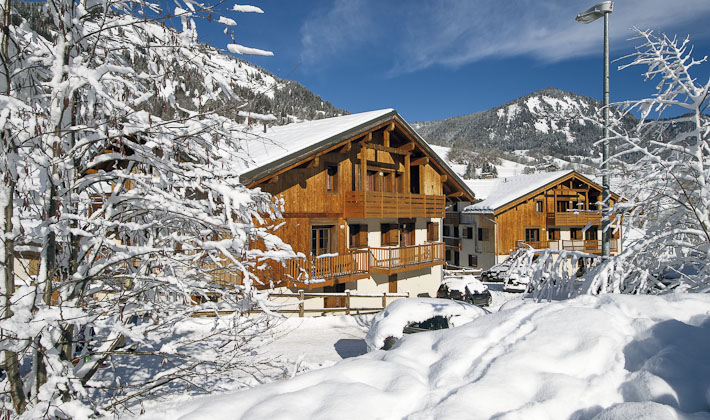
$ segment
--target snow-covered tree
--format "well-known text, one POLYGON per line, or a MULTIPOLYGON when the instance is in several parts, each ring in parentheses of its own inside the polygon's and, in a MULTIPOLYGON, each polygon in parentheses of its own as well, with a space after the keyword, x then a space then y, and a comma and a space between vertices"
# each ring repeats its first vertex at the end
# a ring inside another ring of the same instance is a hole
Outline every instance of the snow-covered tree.
MULTIPOLYGON (((235 12, 261 12, 254 6, 177 2, 173 10, 162 10, 158 4, 128 1, 50 0, 41 5, 50 22, 45 39, 13 13, 12 3, 5 0, 2 7, 3 24, 0 72, 0 128, 2 135, 0 198, 2 208, 3 246, 0 252, 3 304, 1 331, 2 368, 7 374, 0 384, 15 413, 27 417, 83 417, 115 407, 172 381, 190 381, 196 375, 226 375, 232 368, 251 369, 239 356, 250 352, 250 340, 265 328, 261 317, 244 320, 239 313, 263 302, 252 286, 256 280, 250 267, 266 258, 284 258, 291 250, 266 228, 268 219, 279 215, 279 206, 268 194, 249 190, 239 183, 239 171, 249 159, 241 143, 259 135, 203 107, 207 102, 234 101, 236 95, 229 80, 219 77, 199 53, 195 21, 217 22, 229 29, 235 22, 226 15, 235 12), (139 380, 98 372, 107 363, 114 369, 130 357, 162 360, 163 369, 139 380), (216 311, 223 307, 235 312, 227 319, 218 317, 200 335, 175 334, 174 327, 197 312, 216 311), (175 102, 175 91, 189 73, 205 75, 208 90, 194 97, 190 108, 175 102), (147 111, 146 103, 155 97, 176 110, 172 119, 159 118, 147 111), (34 258, 40 263, 37 275, 24 276, 14 268, 34 258), (198 345, 208 341, 221 347, 219 352, 206 351, 198 345), (180 21, 179 31, 164 27, 173 19, 180 21), (137 62, 143 63, 148 71, 136 71, 137 62)), ((226 48, 233 53, 271 55, 268 51, 241 46, 233 40, 226 48)))
MULTIPOLYGON (((636 112, 641 116, 633 130, 624 129, 623 116, 613 115, 609 138, 616 151, 611 160, 617 173, 613 174, 618 181, 617 187, 623 198, 612 211, 623 218, 623 226, 635 228, 638 238, 625 241, 625 246, 620 254, 589 267, 581 277, 572 274, 577 267, 560 263, 571 257, 575 260, 594 256, 561 252, 561 259, 549 252, 532 264, 538 296, 572 296, 578 293, 661 293, 667 291, 710 291, 710 118, 707 113, 710 102, 710 76, 696 74, 708 57, 695 59, 688 39, 680 40, 638 29, 638 37, 643 42, 624 67, 646 66, 645 79, 656 82, 656 93, 650 98, 616 104, 626 114, 636 112)), ((621 220, 618 216, 610 228, 618 229, 621 220)))

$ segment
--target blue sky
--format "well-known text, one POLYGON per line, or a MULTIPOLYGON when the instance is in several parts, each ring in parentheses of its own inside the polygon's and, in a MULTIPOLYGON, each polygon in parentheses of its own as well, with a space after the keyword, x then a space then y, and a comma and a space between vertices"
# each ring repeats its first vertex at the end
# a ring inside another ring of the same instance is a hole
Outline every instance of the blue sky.
MULTIPOLYGON (((575 22, 575 15, 593 5, 596 1, 560 0, 429 0, 322 0, 306 1, 262 0, 243 3, 259 6, 265 13, 231 14, 238 23, 233 33, 238 44, 274 51, 274 57, 242 57, 281 77, 297 81, 336 106, 354 112, 393 107, 408 121, 434 120, 489 109, 541 88, 554 87, 601 99, 603 25, 601 20, 585 25, 575 22)), ((690 35, 697 58, 710 54, 710 0, 617 0, 610 21, 611 59, 617 59, 631 53, 638 42, 630 40, 633 26, 683 37, 690 35)), ((611 63, 611 101, 644 98, 653 93, 654 84, 643 81, 640 67, 617 71, 618 63, 611 63)), ((199 38, 223 49, 229 41, 216 28, 204 27, 199 38)), ((705 64, 697 76, 704 83, 710 75, 710 66, 705 64)))

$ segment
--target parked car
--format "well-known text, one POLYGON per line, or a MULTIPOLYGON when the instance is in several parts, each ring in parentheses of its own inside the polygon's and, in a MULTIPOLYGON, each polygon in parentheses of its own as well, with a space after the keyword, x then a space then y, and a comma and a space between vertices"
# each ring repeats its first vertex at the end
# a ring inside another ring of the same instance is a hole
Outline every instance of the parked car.
POLYGON ((442 329, 459 326, 469 322, 489 312, 484 309, 462 301, 431 298, 410 298, 397 300, 391 303, 382 311, 375 316, 365 339, 369 351, 381 349, 388 350, 405 334, 442 329))
POLYGON ((504 276, 504 282, 503 291, 508 292, 527 292, 530 286, 530 278, 527 274, 521 273, 515 273, 507 272, 504 276))
POLYGON ((505 274, 507 273, 511 266, 510 262, 506 260, 493 266, 487 270, 486 270, 481 273, 481 277, 482 281, 489 282, 503 282, 505 274))
POLYGON ((487 286, 482 283, 479 279, 472 275, 456 275, 452 276, 446 276, 443 281, 437 292, 437 297, 458 300, 462 300, 480 306, 486 306, 490 305, 492 298, 491 294, 487 286))

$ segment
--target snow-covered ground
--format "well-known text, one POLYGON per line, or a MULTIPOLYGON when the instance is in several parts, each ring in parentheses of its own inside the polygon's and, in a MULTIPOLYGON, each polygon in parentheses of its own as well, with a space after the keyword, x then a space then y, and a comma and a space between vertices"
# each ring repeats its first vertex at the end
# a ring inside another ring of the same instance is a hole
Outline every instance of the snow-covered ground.
MULTIPOLYGON (((402 340, 390 352, 378 351, 340 361, 332 366, 314 370, 245 391, 189 398, 145 406, 146 412, 140 419, 368 419, 372 418, 449 419, 710 419, 710 294, 676 294, 663 296, 606 295, 599 297, 585 296, 567 301, 538 303, 528 299, 516 299, 503 305, 499 311, 478 318, 469 324, 453 329, 411 335, 402 340)), ((291 339, 280 344, 291 351, 300 343, 314 341, 331 333, 311 329, 319 323, 335 326, 355 338, 364 331, 357 322, 325 318, 320 320, 304 320, 291 339)), ((344 346, 319 349, 317 358, 340 357, 342 349, 357 349, 354 341, 344 346)))

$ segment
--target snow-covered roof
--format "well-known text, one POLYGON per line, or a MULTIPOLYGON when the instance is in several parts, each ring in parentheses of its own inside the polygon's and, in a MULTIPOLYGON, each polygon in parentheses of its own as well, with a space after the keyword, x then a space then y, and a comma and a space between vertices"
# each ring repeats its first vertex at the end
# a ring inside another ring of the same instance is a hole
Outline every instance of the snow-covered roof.
POLYGON ((411 132, 420 147, 440 165, 447 174, 469 195, 473 198, 473 193, 461 178, 448 164, 445 159, 438 155, 428 143, 400 117, 394 109, 384 109, 337 117, 291 124, 269 128, 266 133, 253 132, 250 139, 244 140, 242 147, 249 157, 249 161, 239 169, 241 182, 246 185, 303 160, 310 155, 318 153, 391 120, 395 119, 411 132))
POLYGON ((396 114, 392 108, 324 119, 271 127, 266 133, 260 134, 245 142, 244 147, 251 160, 242 171, 242 182, 247 184, 251 181, 256 180, 263 170, 284 166, 334 142, 345 140, 351 132, 364 130, 396 114))
POLYGON ((492 213, 497 209, 540 188, 574 172, 573 170, 561 171, 538 173, 509 177, 490 179, 484 179, 468 180, 464 182, 473 190, 477 198, 484 200, 469 206, 464 209, 464 213, 492 213))

